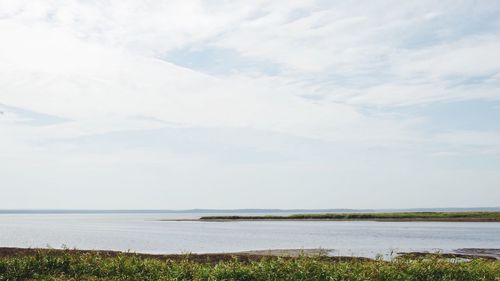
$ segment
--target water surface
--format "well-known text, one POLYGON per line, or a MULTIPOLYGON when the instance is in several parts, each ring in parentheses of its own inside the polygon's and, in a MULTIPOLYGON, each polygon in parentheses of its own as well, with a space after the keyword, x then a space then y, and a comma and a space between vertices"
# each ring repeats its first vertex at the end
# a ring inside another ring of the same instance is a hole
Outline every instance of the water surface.
POLYGON ((232 252, 254 250, 312 248, 334 249, 333 255, 367 256, 372 257, 378 254, 388 255, 392 252, 405 251, 449 251, 460 248, 500 248, 500 223, 464 222, 383 222, 361 221, 246 221, 224 222, 168 221, 158 221, 162 219, 183 218, 196 218, 202 214, 163 214, 0 214, 0 247, 41 247, 113 250, 153 253, 195 253, 232 252))

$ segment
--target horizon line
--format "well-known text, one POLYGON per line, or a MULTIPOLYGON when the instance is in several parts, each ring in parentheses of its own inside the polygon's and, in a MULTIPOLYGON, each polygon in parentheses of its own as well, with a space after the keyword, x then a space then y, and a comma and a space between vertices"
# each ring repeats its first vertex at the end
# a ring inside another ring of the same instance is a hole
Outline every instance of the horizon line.
POLYGON ((314 212, 355 212, 378 211, 454 211, 478 211, 483 210, 496 211, 500 211, 500 206, 491 206, 487 207, 435 207, 413 208, 292 208, 288 209, 284 208, 238 208, 234 209, 202 208, 180 209, 69 209, 59 208, 55 209, 43 208, 0 209, 0 214, 4 213, 188 213, 197 212, 201 213, 218 212, 301 212, 305 211, 314 212))

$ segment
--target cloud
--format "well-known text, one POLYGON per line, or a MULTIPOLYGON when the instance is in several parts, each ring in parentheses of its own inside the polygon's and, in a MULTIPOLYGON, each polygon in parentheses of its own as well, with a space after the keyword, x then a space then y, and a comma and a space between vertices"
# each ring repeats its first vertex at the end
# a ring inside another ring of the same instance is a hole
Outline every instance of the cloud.
POLYGON ((443 89, 481 77, 495 75, 499 72, 498 58, 498 19, 492 16, 492 12, 499 9, 498 5, 473 5, 469 2, 458 4, 446 1, 435 3, 425 1, 400 5, 363 3, 363 9, 355 2, 290 1, 285 5, 262 1, 250 3, 235 2, 215 3, 207 1, 170 1, 166 3, 123 1, 112 1, 97 5, 81 2, 52 3, 32 5, 22 1, 15 1, 6 6, 1 27, 6 43, 1 52, 8 57, 14 52, 24 55, 3 60, 3 65, 15 68, 27 65, 35 72, 38 64, 44 71, 74 72, 79 69, 80 73, 116 72, 131 65, 119 65, 123 57, 134 56, 152 59, 164 59, 168 53, 185 48, 218 48, 233 51, 241 57, 255 60, 264 64, 261 71, 266 75, 265 62, 280 65, 274 78, 300 86, 301 94, 321 96, 337 102, 357 102, 380 105, 408 104, 455 98, 458 94, 463 99, 498 98, 495 90, 498 82, 469 88, 457 94, 455 89, 446 90, 452 94, 443 94, 443 89), (376 94, 376 103, 371 97, 375 88, 388 88, 397 92, 388 91, 389 99, 376 94), (469 19, 474 23, 464 24, 461 17, 469 19), (467 15, 470 10, 474 10, 475 16, 467 15), (494 92, 485 96, 483 91, 494 92), (404 102, 397 99, 404 96, 404 102))
POLYGON ((449 44, 442 44, 417 51, 409 52, 408 56, 402 62, 398 62, 398 68, 394 70, 408 76, 412 76, 425 75, 429 78, 440 79, 438 78, 461 77, 467 77, 488 76, 497 74, 500 70, 500 41, 500 34, 485 36, 479 36, 456 41, 449 44))
MULTIPOLYGON (((421 188, 430 191, 445 183, 454 187, 442 188, 443 194, 449 194, 458 186, 456 202, 469 197, 466 184, 485 177, 483 190, 491 190, 498 177, 498 131, 492 126, 476 126, 482 129, 457 130, 462 126, 441 126, 438 132, 429 129, 437 117, 413 110, 420 106, 461 101, 461 106, 470 106, 466 102, 480 100, 497 104, 499 99, 500 48, 498 4, 448 1, 382 2, 335 1, 289 1, 285 4, 267 1, 171 1, 165 2, 124 0, 100 2, 64 1, 0 1, 0 20, 0 111, 0 155, 10 163, 0 173, 11 186, 10 193, 19 195, 15 190, 41 192, 30 186, 40 183, 49 186, 51 197, 61 193, 60 201, 47 199, 57 205, 73 192, 85 197, 86 189, 98 193, 98 187, 107 186, 105 194, 123 193, 125 201, 132 204, 137 194, 135 186, 142 186, 153 195, 140 197, 144 206, 150 199, 157 207, 165 200, 176 206, 187 205, 158 195, 170 189, 174 194, 187 190, 186 197, 204 194, 195 201, 201 204, 210 191, 200 187, 206 183, 217 192, 239 194, 232 199, 241 203, 252 190, 257 194, 288 192, 293 195, 288 202, 294 205, 313 190, 324 195, 317 205, 357 203, 357 192, 386 197, 376 198, 391 205, 390 195, 404 190, 426 202, 419 194, 421 188), (481 163, 475 166, 466 160, 472 155, 481 163), (27 182, 20 180, 25 172, 33 176, 27 182)), ((399 204, 417 204, 402 196, 399 204)), ((212 205, 229 206, 225 201, 212 205)), ((369 197, 363 204, 370 207, 369 197)))
POLYGON ((500 149, 500 133, 496 132, 489 132, 467 131, 451 131, 444 133, 436 135, 437 140, 443 142, 447 144, 460 145, 485 146, 495 146, 500 149))

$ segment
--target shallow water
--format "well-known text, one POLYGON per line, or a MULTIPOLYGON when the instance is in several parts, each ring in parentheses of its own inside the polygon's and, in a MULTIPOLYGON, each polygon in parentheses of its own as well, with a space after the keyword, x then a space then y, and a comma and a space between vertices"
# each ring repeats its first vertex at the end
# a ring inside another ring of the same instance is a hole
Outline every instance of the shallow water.
POLYGON ((196 218, 201 214, 162 214, 0 214, 0 247, 41 247, 116 250, 151 253, 185 253, 230 252, 267 249, 314 248, 334 249, 333 255, 365 256, 370 257, 380 254, 387 256, 392 252, 405 251, 449 251, 460 248, 500 248, 500 223, 464 222, 381 222, 359 221, 346 222, 334 221, 314 221, 308 222, 276 221, 207 222, 185 221, 159 221, 159 219, 186 218, 196 218))

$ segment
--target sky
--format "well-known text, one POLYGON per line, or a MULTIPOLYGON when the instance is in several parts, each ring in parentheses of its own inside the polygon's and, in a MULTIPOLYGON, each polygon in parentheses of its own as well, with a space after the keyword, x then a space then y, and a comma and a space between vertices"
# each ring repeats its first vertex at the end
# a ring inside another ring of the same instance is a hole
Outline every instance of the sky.
POLYGON ((300 0, 277 1, 209 0, 149 1, 114 0, 102 1, 44 1, 0 0, 0 209, 166 209, 223 208, 395 208, 500 206, 500 1, 487 1, 348 1, 300 0))

